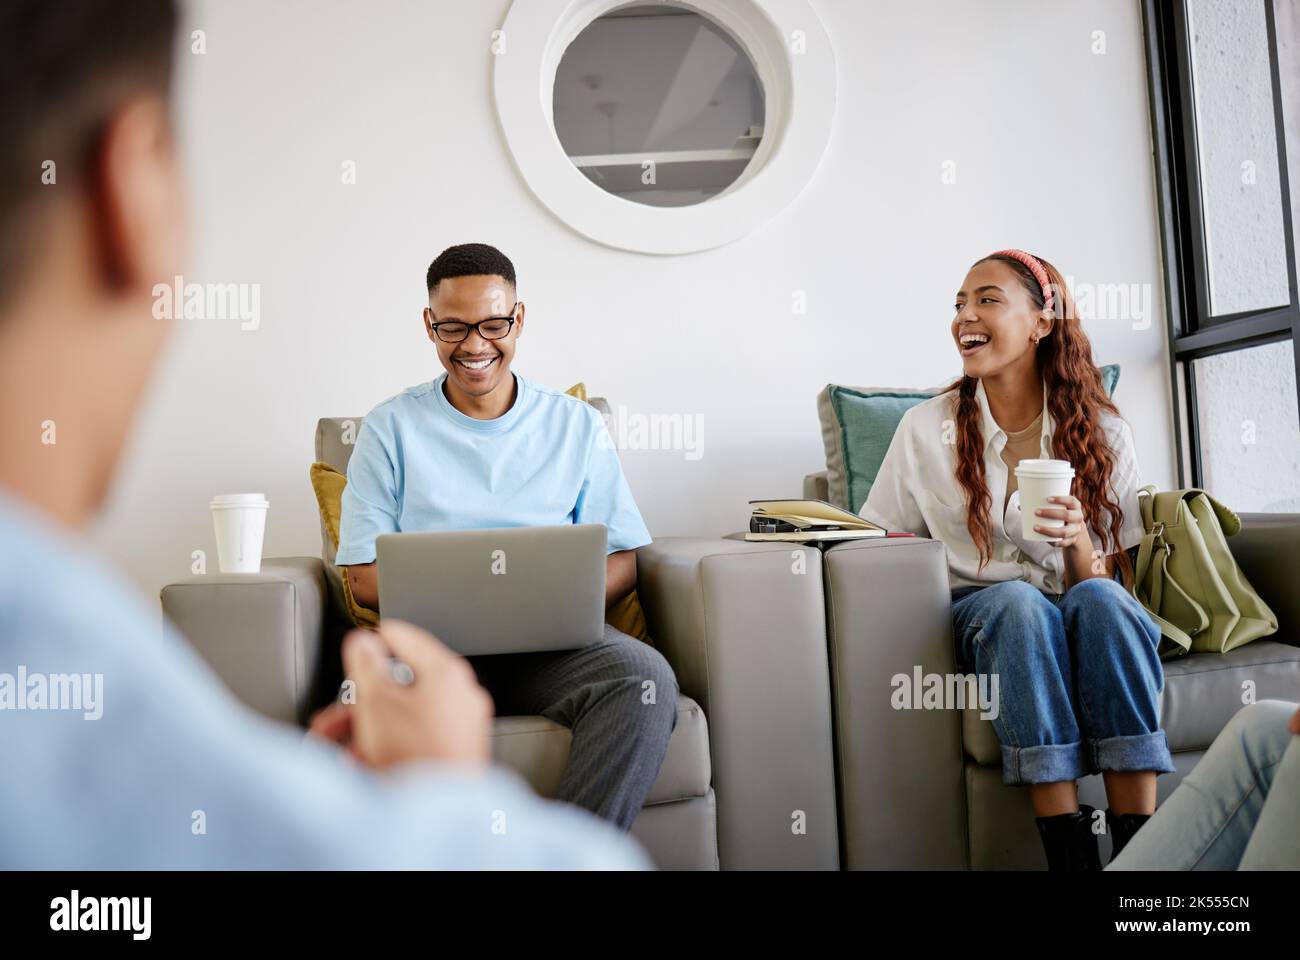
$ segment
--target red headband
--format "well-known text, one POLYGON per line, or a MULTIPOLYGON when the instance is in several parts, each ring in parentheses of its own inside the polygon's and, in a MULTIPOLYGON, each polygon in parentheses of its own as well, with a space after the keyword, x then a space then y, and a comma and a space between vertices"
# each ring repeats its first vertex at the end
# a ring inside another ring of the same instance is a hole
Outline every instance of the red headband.
POLYGON ((1040 261, 1029 253, 1018 249, 1005 249, 997 251, 989 256, 1003 256, 1011 258, 1021 263, 1029 269, 1039 284, 1044 298, 1044 308, 1053 309, 1053 294, 1048 274, 1040 261))

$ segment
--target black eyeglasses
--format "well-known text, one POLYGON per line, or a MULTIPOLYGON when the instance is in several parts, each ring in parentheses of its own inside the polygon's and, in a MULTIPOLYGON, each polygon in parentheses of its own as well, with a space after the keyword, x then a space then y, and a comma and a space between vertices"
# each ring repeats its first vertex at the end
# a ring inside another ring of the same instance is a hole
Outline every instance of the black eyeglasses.
POLYGON ((485 340, 501 340, 509 334, 516 320, 515 314, 520 304, 516 301, 510 316, 490 317, 476 323, 466 323, 462 321, 449 321, 432 323, 431 328, 440 341, 451 343, 463 342, 472 328, 485 340))

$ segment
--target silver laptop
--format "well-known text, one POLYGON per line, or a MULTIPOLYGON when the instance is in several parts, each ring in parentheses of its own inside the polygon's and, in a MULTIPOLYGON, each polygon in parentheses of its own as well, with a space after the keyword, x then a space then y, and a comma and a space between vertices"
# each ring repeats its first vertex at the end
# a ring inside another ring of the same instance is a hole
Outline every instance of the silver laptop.
POLYGON ((600 641, 604 631, 607 530, 603 524, 572 525, 415 533, 384 534, 377 538, 377 573, 381 615, 408 621, 433 633, 454 651, 467 656, 575 649, 600 641))

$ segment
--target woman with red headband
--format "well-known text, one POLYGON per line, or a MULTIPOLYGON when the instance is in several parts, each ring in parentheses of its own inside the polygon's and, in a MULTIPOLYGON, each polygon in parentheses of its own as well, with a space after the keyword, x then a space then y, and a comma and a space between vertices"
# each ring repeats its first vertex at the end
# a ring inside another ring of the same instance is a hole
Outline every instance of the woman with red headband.
POLYGON ((1157 653, 1159 630, 1129 590, 1133 567, 1127 551, 1143 537, 1137 497, 1139 478, 1131 431, 1109 398, 1061 274, 1049 263, 1021 250, 1003 250, 974 263, 957 294, 951 331, 965 374, 941 394, 906 411, 861 513, 879 524, 941 540, 947 548, 958 658, 964 669, 998 677, 999 704, 994 726, 1002 748, 1004 782, 1028 787, 1050 870, 1101 869, 1091 808, 1079 806, 1076 780, 1089 773, 1102 773, 1110 808, 1106 817, 1115 856, 1155 809, 1157 773, 1174 770, 1158 713, 1163 673, 1157 653), (1066 460, 1074 468, 1073 495, 1054 497, 1035 517, 1065 525, 1032 524, 1050 542, 1024 538, 1015 466, 1029 459, 1066 460))

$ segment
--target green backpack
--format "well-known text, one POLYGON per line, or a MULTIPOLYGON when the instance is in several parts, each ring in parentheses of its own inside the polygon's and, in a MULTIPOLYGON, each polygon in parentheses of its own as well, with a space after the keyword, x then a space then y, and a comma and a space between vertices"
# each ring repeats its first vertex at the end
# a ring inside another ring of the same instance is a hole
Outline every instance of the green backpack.
POLYGON ((1161 657, 1197 652, 1223 653, 1277 631, 1278 619, 1246 580, 1228 548, 1227 539, 1241 531, 1240 517, 1199 488, 1157 493, 1153 485, 1138 491, 1145 534, 1140 544, 1135 569, 1135 595, 1160 627, 1163 637, 1160 647, 1161 657))

